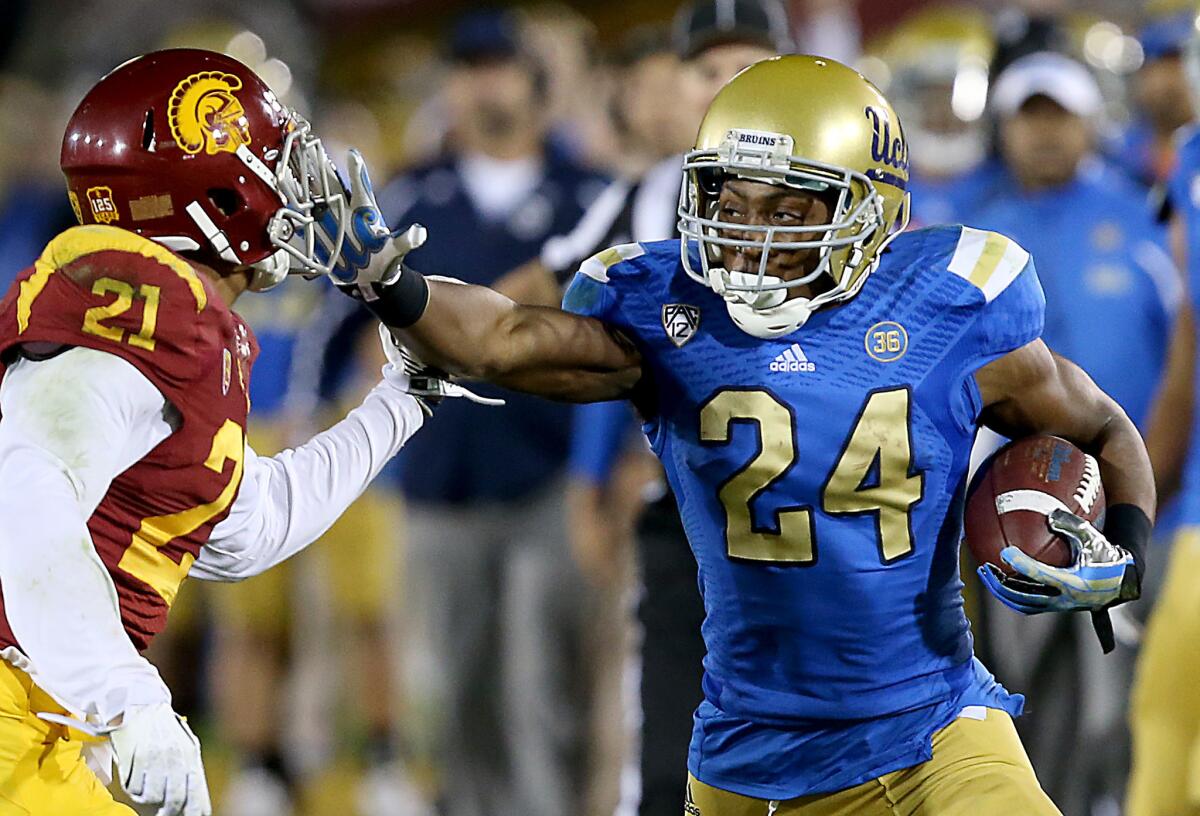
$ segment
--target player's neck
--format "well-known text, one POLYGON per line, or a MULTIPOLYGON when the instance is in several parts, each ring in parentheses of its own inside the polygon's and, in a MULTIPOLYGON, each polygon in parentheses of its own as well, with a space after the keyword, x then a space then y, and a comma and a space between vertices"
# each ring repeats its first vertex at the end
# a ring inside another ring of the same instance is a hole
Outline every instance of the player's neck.
POLYGON ((197 261, 189 261, 199 274, 204 276, 210 281, 222 300, 227 306, 231 307, 241 294, 249 288, 251 273, 249 269, 234 271, 225 275, 221 275, 213 268, 197 261))

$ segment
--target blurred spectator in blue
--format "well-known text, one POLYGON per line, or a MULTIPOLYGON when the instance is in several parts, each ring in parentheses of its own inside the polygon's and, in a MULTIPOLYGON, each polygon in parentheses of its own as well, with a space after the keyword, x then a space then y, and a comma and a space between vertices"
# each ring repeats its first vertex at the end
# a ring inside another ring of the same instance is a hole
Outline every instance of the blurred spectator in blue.
MULTIPOLYGON (((430 656, 424 687, 440 717, 433 729, 448 816, 558 816, 571 812, 583 773, 580 745, 586 712, 580 692, 584 662, 578 653, 587 613, 582 581, 569 554, 563 515, 563 473, 568 447, 570 415, 567 407, 525 396, 505 393, 506 407, 444 404, 399 461, 399 480, 408 505, 409 607, 430 656)), ((445 101, 450 120, 447 154, 402 176, 383 189, 380 198, 387 221, 397 227, 418 221, 429 228, 429 240, 413 258, 427 274, 447 275, 485 286, 536 255, 548 236, 569 230, 603 186, 603 179, 546 144, 547 75, 523 43, 511 17, 501 11, 474 12, 458 21, 450 37, 445 101)))
POLYGON ((77 223, 70 207, 57 161, 61 128, 55 96, 34 82, 14 75, 0 76, 0 224, 0 286, 7 287, 19 272, 33 263, 47 243, 58 233, 77 223))
MULTIPOLYGON (((999 122, 1002 154, 1008 181, 966 219, 968 224, 1009 234, 1027 248, 1035 259, 1047 302, 1044 338, 1051 348, 1080 366, 1139 423, 1144 423, 1163 368, 1172 318, 1180 294, 1177 273, 1163 247, 1165 235, 1144 204, 1144 188, 1105 168, 1093 155, 1102 100, 1096 81, 1084 66, 1061 54, 1043 53, 1024 56, 1005 69, 995 81, 992 103, 999 122)), ((1110 656, 1101 656, 1086 616, 1048 616, 1024 619, 993 603, 984 604, 978 628, 982 654, 1002 682, 1028 690, 1037 703, 1017 725, 1043 787, 1064 813, 1090 813, 1103 802, 1115 808, 1120 799, 1128 742, 1124 723, 1125 707, 1132 671, 1132 649, 1122 646, 1110 656)))
POLYGON ((1034 256, 1047 297, 1046 341, 1052 348, 1080 365, 1140 424, 1145 419, 1163 364, 1172 311, 1179 295, 1177 273, 1165 249, 1165 234, 1146 207, 1143 190, 1110 171, 1095 159, 1096 124, 1103 102, 1095 80, 1084 66, 1062 55, 1045 53, 1019 59, 997 79, 992 102, 1000 123, 1001 151, 1007 174, 1007 183, 969 213, 969 225, 1004 232, 1022 243, 1034 256))
POLYGON ((1153 20, 1144 26, 1138 35, 1145 61, 1132 78, 1131 91, 1135 117, 1111 148, 1119 165, 1139 181, 1147 185, 1165 183, 1174 165, 1176 148, 1175 135, 1179 128, 1194 120, 1195 112, 1183 67, 1183 50, 1193 32, 1193 13, 1187 11, 1153 20))

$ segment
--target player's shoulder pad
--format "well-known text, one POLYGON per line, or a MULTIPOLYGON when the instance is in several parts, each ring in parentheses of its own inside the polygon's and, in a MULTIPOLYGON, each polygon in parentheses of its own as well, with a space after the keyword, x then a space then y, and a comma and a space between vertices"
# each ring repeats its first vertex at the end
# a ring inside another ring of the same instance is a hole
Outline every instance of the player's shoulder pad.
POLYGON ((608 284, 612 276, 619 276, 624 273, 637 270, 638 266, 627 263, 647 256, 647 248, 638 242, 613 246, 602 251, 583 261, 579 269, 579 274, 601 284, 608 284))
POLYGON ((960 231, 946 262, 947 270, 972 284, 982 292, 986 302, 991 302, 1009 286, 1030 263, 1030 254, 1015 241, 999 233, 962 226, 954 228, 960 231))
POLYGON ((185 284, 194 302, 196 313, 202 312, 208 304, 209 296, 203 281, 191 265, 162 245, 131 231, 108 225, 83 225, 69 228, 51 240, 35 263, 34 286, 39 278, 43 281, 55 272, 66 269, 84 257, 104 252, 115 252, 125 254, 143 270, 153 270, 176 277, 185 284))

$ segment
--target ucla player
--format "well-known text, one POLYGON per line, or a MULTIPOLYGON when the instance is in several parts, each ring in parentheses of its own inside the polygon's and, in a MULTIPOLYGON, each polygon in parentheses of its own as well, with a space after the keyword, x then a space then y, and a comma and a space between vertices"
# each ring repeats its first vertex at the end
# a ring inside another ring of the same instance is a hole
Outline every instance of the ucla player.
MULTIPOLYGON (((1195 411, 1196 377, 1196 300, 1200 286, 1200 129, 1194 126, 1180 131, 1176 168, 1169 182, 1169 198, 1172 209, 1171 238, 1179 266, 1184 269, 1187 295, 1179 309, 1166 372, 1147 432, 1147 443, 1164 503, 1180 491, 1180 526, 1174 540, 1168 572, 1146 630, 1135 677, 1130 717, 1134 751, 1126 805, 1129 816, 1197 816, 1200 812, 1200 703, 1194 682, 1200 661, 1200 586, 1194 578, 1200 566, 1200 456, 1197 452, 1199 414, 1195 411)), ((1200 100, 1200 37, 1193 36, 1186 58, 1192 94, 1200 100)))
POLYGON ((695 714, 686 813, 695 816, 1059 813, 1039 786, 1011 723, 1024 701, 1000 687, 973 657, 956 562, 968 457, 977 428, 985 423, 1011 438, 1047 431, 1069 438, 1099 458, 1110 504, 1105 534, 1065 512, 1051 522, 1076 548, 1073 566, 1050 568, 1009 547, 1003 555, 1022 578, 983 573, 988 588, 1024 613, 1097 609, 1138 597, 1141 557, 1154 507, 1153 481, 1144 447, 1131 421, 1077 368, 1041 343, 1043 300, 1033 265, 1022 248, 1000 235, 956 227, 903 232, 908 149, 894 110, 863 77, 832 60, 786 55, 755 64, 732 79, 712 102, 686 163, 679 217, 684 240, 615 246, 584 263, 564 301, 565 310, 519 306, 487 289, 428 279, 398 262, 402 248, 390 250, 345 285, 430 362, 540 395, 582 401, 627 397, 640 408, 649 440, 665 465, 699 569, 706 610, 705 700, 695 714))

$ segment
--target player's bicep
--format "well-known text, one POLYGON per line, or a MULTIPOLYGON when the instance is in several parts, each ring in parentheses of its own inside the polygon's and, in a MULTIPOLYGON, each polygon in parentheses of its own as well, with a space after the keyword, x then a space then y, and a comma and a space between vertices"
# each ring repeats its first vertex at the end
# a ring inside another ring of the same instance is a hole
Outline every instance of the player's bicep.
POLYGON ((518 366, 494 381, 509 388, 569 402, 590 402, 616 399, 632 395, 643 376, 642 359, 637 347, 616 327, 594 318, 583 317, 552 308, 527 310, 522 326, 515 329, 513 335, 517 345, 531 347, 519 351, 517 357, 531 361, 526 365, 518 366), (535 353, 532 348, 544 350, 535 353))
POLYGON ((1085 448, 1097 438, 1114 418, 1124 415, 1120 407, 1105 393, 1076 364, 1051 351, 1040 338, 982 367, 974 374, 983 407, 980 418, 981 423, 1007 437, 1016 438, 1038 433, 1048 433, 1064 437, 1085 448))
POLYGON ((258 565, 255 549, 279 535, 269 511, 271 470, 247 443, 244 454, 242 478, 237 495, 224 519, 215 525, 209 537, 189 571, 189 576, 203 580, 229 582, 239 581, 262 572, 266 567, 258 565))
POLYGON ((589 392, 572 393, 568 390, 573 379, 589 390, 599 375, 618 376, 639 364, 639 356, 631 344, 625 343, 601 321, 550 307, 519 305, 495 291, 482 287, 433 279, 429 283, 429 302, 420 320, 406 329, 392 329, 400 341, 426 362, 462 376, 486 380, 539 395, 567 399, 593 399, 589 392))

